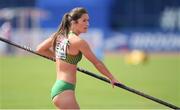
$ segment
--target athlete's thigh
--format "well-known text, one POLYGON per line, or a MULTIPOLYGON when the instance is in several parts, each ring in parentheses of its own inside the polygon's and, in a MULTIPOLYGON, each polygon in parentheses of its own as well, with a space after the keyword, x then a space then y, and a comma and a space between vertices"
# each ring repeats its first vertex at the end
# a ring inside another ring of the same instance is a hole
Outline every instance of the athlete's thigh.
POLYGON ((53 101, 55 105, 59 108, 64 109, 79 109, 79 106, 76 100, 74 91, 70 90, 66 90, 61 93, 54 97, 53 101))

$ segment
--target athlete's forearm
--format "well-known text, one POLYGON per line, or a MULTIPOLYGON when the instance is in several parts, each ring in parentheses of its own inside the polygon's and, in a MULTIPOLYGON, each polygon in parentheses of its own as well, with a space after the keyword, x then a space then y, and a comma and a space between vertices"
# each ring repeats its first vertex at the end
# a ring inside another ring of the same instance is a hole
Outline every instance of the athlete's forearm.
POLYGON ((100 60, 96 65, 95 63, 95 66, 98 70, 100 72, 104 75, 110 79, 111 79, 115 78, 113 76, 106 67, 100 60))
POLYGON ((51 58, 55 58, 55 56, 54 52, 49 49, 43 50, 37 48, 36 51, 37 52, 40 54, 44 55, 51 58))

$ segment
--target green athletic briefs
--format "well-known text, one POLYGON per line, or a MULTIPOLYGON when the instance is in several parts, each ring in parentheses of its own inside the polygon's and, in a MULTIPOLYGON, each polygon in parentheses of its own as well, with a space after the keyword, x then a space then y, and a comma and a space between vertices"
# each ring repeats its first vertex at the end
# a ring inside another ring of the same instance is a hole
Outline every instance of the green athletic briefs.
POLYGON ((61 93, 66 90, 73 90, 74 92, 75 88, 75 85, 64 81, 62 80, 56 80, 56 81, 53 86, 51 92, 51 97, 52 99, 57 95, 61 93))

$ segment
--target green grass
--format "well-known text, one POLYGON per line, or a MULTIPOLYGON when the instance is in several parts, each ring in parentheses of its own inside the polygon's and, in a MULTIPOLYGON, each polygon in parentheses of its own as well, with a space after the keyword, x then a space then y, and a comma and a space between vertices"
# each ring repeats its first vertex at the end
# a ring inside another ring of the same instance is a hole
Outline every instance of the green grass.
MULTIPOLYGON (((55 80, 56 75, 55 70, 55 66, 54 62, 35 56, 22 57, 12 56, 10 57, 0 57, 0 109, 21 109, 19 108, 28 109, 55 109, 51 101, 50 96, 50 90, 55 80)), ((134 66, 125 64, 124 59, 121 55, 115 54, 117 55, 106 55, 104 62, 109 69, 118 79, 120 81, 130 87, 140 91, 176 105, 180 107, 180 56, 151 56, 148 62, 144 65, 140 65, 134 66)), ((82 109, 166 109, 167 107, 161 105, 137 95, 116 87, 114 89, 109 85, 101 81, 84 74, 78 72, 78 79, 76 89, 76 94, 79 104, 82 109)), ((79 66, 84 68, 95 73, 98 73, 91 63, 84 59, 80 62, 79 66)))

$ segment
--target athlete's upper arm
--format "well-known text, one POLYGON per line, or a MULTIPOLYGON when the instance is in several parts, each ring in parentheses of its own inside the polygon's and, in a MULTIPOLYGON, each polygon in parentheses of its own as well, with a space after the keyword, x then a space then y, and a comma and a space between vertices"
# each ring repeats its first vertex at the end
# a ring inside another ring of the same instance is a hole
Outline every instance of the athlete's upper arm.
POLYGON ((79 44, 80 44, 79 47, 79 49, 83 54, 86 58, 94 64, 98 63, 99 61, 94 54, 90 48, 90 47, 86 41, 85 40, 81 40, 79 44))

